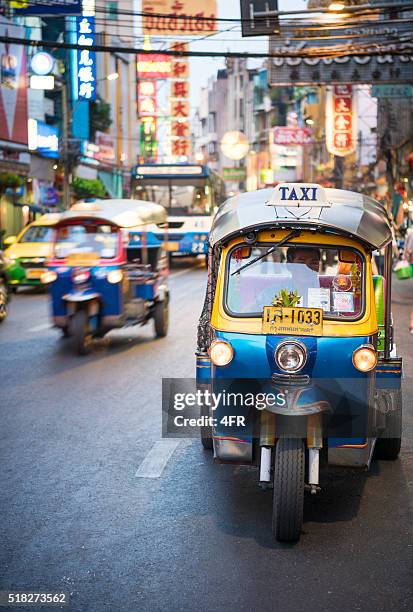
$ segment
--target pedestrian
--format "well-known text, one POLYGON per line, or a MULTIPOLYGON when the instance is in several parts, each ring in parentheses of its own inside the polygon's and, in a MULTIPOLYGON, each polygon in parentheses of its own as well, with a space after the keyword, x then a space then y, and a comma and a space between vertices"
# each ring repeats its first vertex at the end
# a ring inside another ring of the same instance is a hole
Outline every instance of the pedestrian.
MULTIPOLYGON (((409 264, 413 264, 413 229, 412 227, 407 230, 405 237, 404 251, 403 256, 404 260, 408 262, 409 264)), ((412 335, 413 333, 413 307, 410 314, 410 321, 409 330, 412 335)))

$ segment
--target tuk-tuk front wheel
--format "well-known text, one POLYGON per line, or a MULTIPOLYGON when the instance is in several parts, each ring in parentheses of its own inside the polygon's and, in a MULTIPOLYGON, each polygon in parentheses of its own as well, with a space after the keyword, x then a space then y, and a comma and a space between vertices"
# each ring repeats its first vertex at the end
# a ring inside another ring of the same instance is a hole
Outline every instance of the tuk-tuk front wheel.
POLYGON ((305 449, 303 440, 298 438, 279 438, 275 448, 273 516, 272 526, 274 535, 277 540, 283 542, 293 542, 299 540, 303 521, 304 487, 305 483, 305 449))
POLYGON ((156 336, 159 337, 164 337, 167 335, 169 323, 169 313, 168 300, 166 299, 155 303, 153 312, 153 316, 156 336))
POLYGON ((85 355, 89 353, 91 349, 92 339, 92 335, 89 329, 89 320, 88 313, 84 310, 79 310, 72 316, 70 327, 70 334, 72 337, 75 350, 80 355, 85 355))

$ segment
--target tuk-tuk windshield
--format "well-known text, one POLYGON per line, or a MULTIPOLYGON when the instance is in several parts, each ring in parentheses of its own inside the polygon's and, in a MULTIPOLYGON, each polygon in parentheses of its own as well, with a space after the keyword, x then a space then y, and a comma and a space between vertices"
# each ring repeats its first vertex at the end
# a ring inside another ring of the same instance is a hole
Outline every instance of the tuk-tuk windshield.
POLYGON ((249 247, 236 247, 231 251, 227 268, 227 287, 225 299, 225 305, 230 314, 244 316, 257 317, 262 315, 264 306, 279 305, 286 293, 291 294, 294 302, 285 305, 324 309, 324 318, 356 319, 361 316, 363 307, 364 269, 362 256, 354 250, 336 248, 320 248, 309 245, 278 248, 259 261, 254 263, 237 274, 237 270, 269 250, 269 245, 249 247))
POLYGON ((117 256, 119 231, 116 227, 110 225, 94 224, 89 225, 83 224, 74 224, 58 227, 55 248, 55 254, 56 258, 61 259, 65 258, 69 255, 75 253, 94 254, 103 259, 111 259, 117 256))

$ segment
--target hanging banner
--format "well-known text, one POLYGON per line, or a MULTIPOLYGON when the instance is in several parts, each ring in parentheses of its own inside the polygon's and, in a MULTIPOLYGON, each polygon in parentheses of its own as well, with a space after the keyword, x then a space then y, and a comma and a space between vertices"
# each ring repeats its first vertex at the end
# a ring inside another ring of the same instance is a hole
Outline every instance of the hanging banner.
POLYGON ((334 86, 328 89, 327 93, 326 108, 326 146, 328 151, 333 155, 343 157, 352 153, 356 150, 357 128, 356 122, 357 116, 355 105, 355 98, 352 85, 346 84, 334 86))
MULTIPOLYGON (((27 94, 26 61, 25 46, 0 43, 0 139, 27 145, 28 141, 28 105, 27 94)), ((25 32, 23 27, 18 26, 0 17, 0 36, 7 36, 25 39, 25 32)))
POLYGON ((217 31, 217 24, 216 19, 217 15, 216 0, 177 0, 142 0, 143 24, 143 33, 150 36, 157 35, 169 35, 174 36, 185 35, 200 36, 217 31))
POLYGON ((76 43, 86 48, 76 50, 75 69, 75 84, 74 99, 80 99, 90 101, 96 100, 96 53, 87 48, 95 44, 95 24, 94 17, 90 16, 76 17, 76 43))

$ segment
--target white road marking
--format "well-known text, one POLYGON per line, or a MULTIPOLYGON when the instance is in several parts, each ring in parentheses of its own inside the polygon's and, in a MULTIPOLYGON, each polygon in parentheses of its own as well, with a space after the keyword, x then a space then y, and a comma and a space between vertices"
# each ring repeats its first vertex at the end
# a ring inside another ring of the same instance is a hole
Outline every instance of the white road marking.
POLYGON ((51 327, 53 326, 49 323, 43 323, 45 324, 41 324, 28 329, 28 332, 38 332, 53 328, 51 327))
POLYGON ((173 273, 169 275, 169 278, 172 279, 176 278, 182 275, 184 275, 198 268, 204 267, 204 265, 203 263, 199 263, 186 269, 173 273))
POLYGON ((135 477, 144 478, 159 478, 176 449, 179 445, 181 441, 180 439, 163 439, 155 443, 142 462, 135 474, 135 477))

